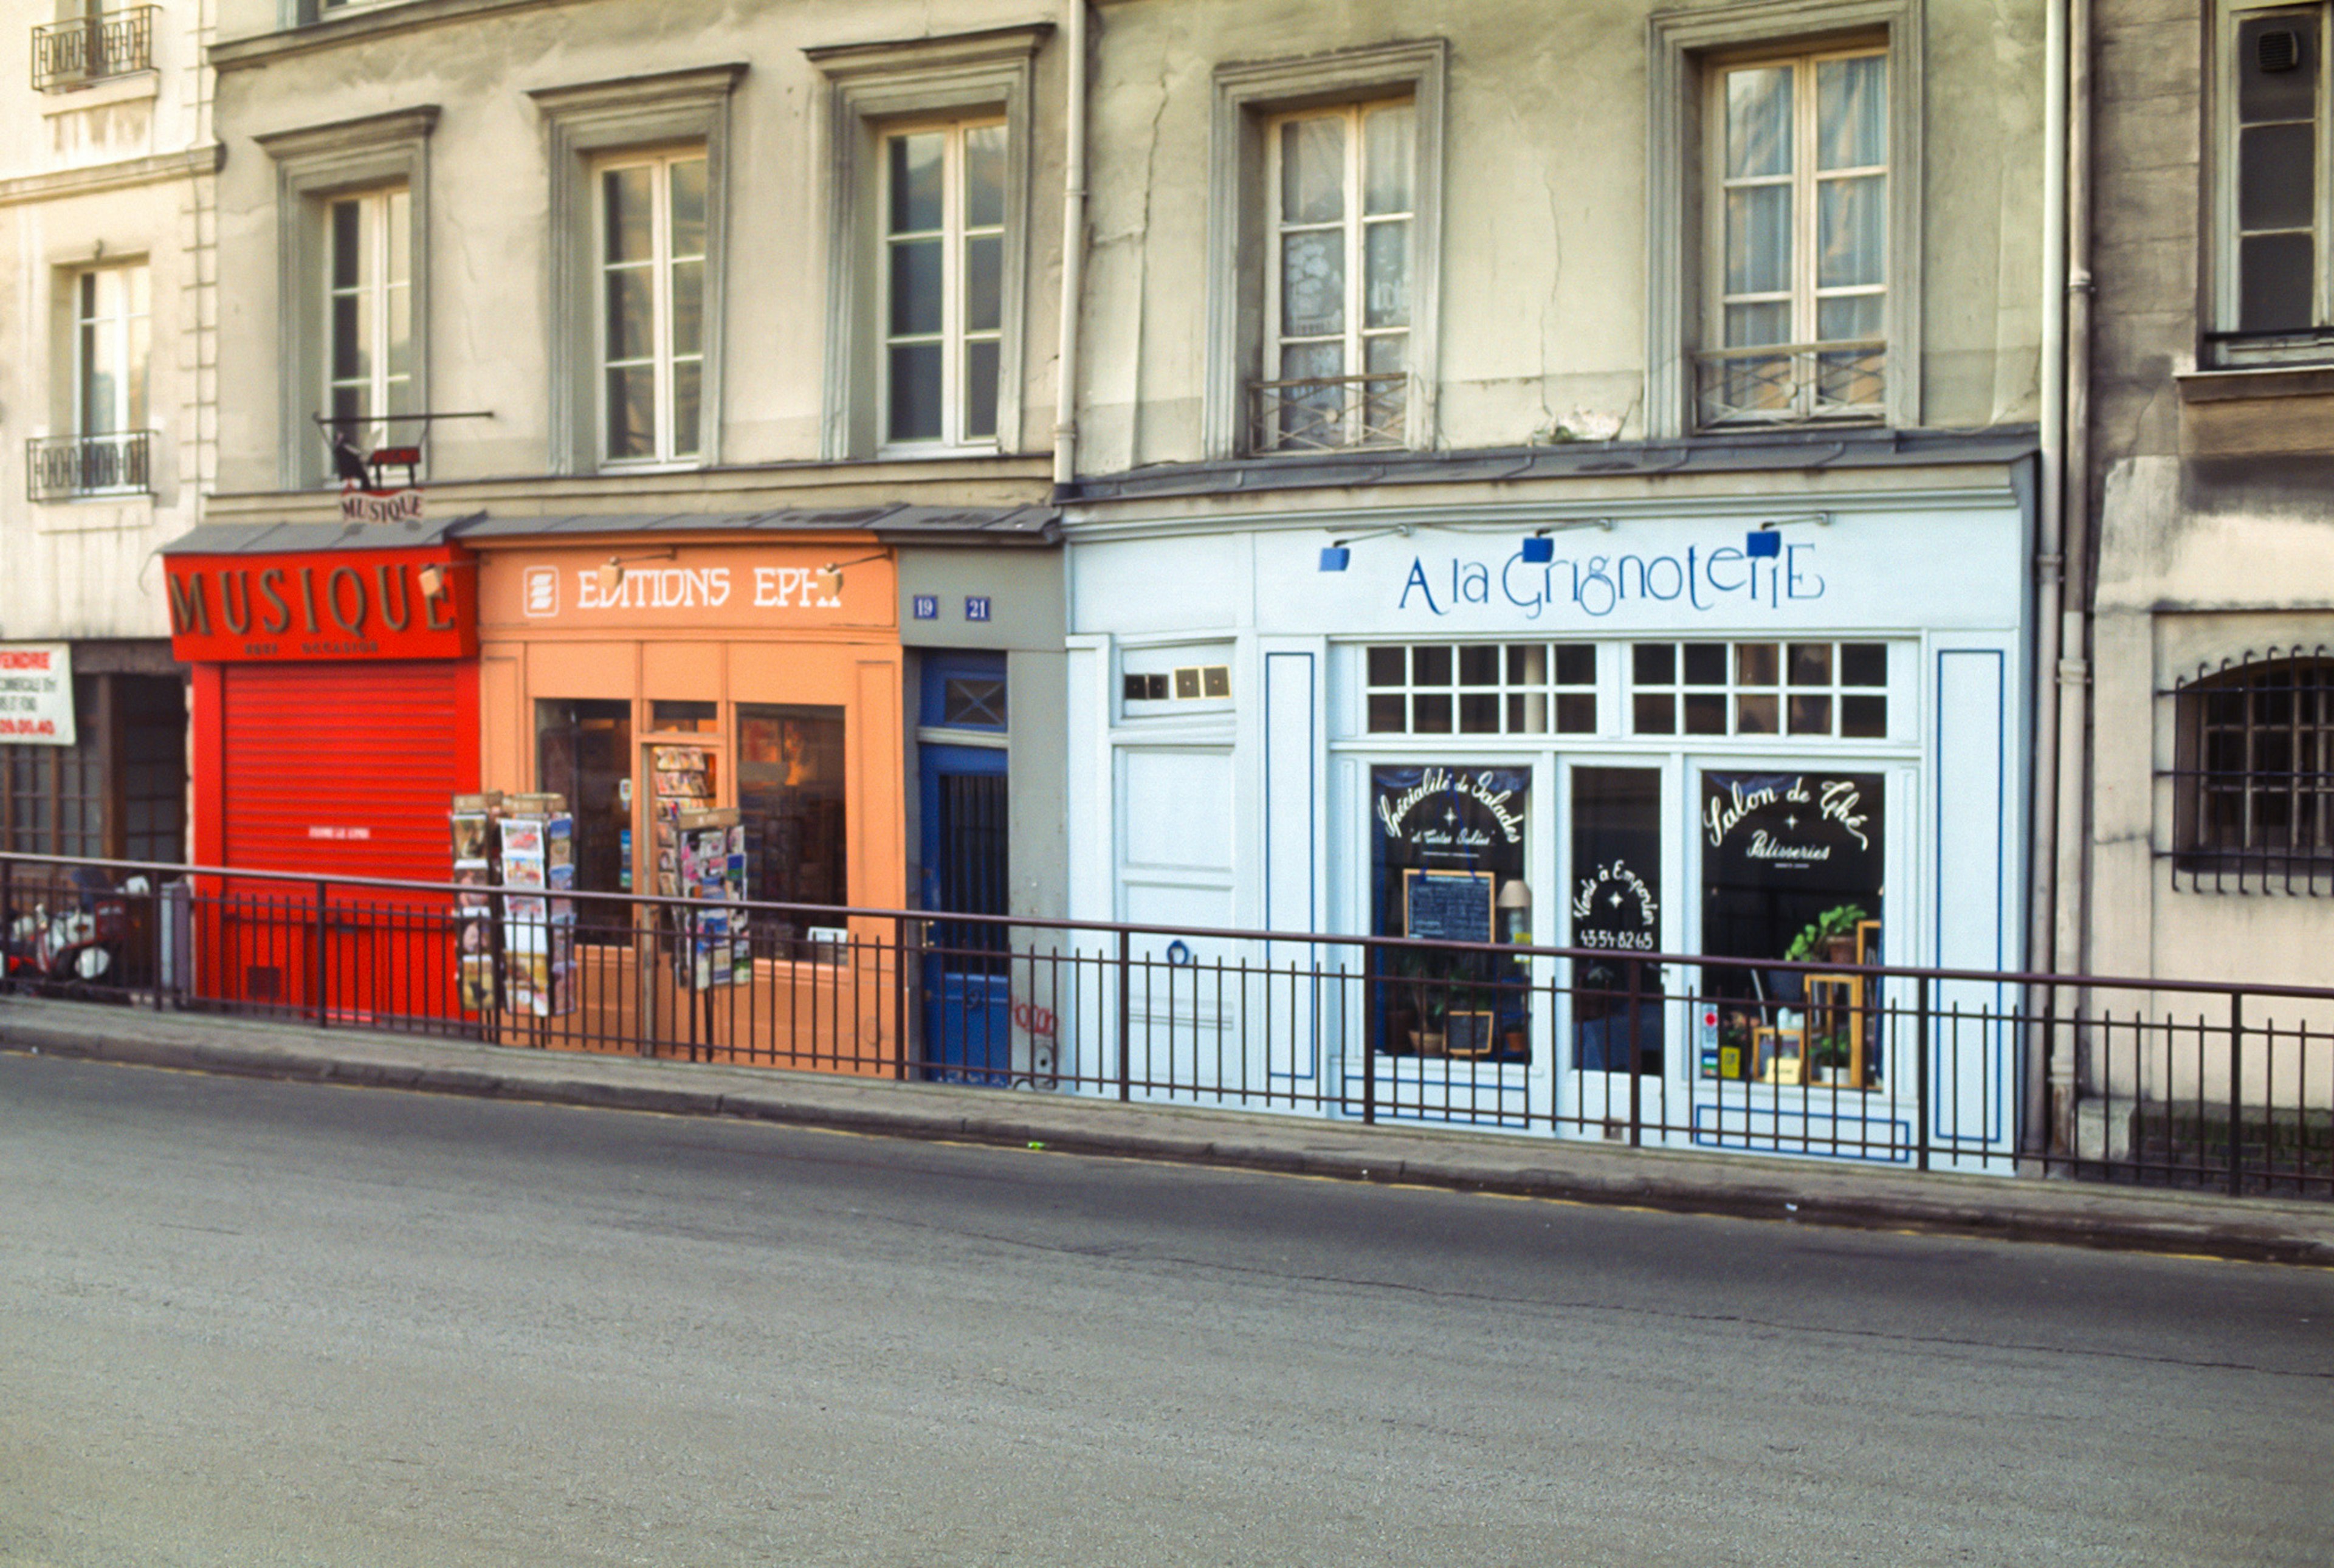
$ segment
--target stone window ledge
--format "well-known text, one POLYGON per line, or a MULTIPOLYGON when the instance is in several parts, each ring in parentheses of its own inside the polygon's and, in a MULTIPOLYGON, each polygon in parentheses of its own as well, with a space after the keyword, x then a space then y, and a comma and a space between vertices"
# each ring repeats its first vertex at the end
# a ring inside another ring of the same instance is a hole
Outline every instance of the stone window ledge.
POLYGON ((2174 378, 2184 403, 2209 403, 2279 398, 2334 396, 2334 362, 2176 371, 2174 378))

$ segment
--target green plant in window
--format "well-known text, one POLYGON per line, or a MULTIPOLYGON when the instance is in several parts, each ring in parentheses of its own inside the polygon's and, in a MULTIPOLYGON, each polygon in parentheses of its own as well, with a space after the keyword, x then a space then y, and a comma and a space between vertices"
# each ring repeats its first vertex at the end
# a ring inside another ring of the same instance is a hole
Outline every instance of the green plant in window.
POLYGON ((1783 956, 1786 962, 1813 962, 1822 960, 1828 944, 1840 938, 1853 936, 1857 925, 1869 918, 1863 907, 1853 904, 1838 906, 1825 911, 1794 938, 1783 956))

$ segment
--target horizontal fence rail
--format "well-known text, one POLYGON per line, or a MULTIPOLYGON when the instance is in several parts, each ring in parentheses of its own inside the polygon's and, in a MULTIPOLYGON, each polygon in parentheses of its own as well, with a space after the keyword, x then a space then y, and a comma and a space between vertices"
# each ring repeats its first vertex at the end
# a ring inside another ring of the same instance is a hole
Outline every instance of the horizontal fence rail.
POLYGON ((1915 1170, 2046 1174, 2237 1193, 2334 1198, 2334 990, 1737 958, 1313 933, 1208 929, 419 882, 5 854, 0 860, 9 987, 16 992, 456 1036, 508 1044, 671 1057, 1381 1122, 1455 1125, 1625 1143, 1865 1160, 1915 1170), (2040 1138, 2021 1136, 2030 1063, 2050 1087, 2040 1138))

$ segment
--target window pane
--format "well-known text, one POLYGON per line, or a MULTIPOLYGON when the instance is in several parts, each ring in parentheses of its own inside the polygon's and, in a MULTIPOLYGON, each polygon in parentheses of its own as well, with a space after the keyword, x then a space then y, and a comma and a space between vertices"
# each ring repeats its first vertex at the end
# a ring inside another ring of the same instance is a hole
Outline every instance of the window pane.
POLYGON ((1002 226, 1004 219, 1007 127, 1000 124, 972 128, 964 132, 964 224, 969 227, 1002 226))
POLYGON ((2305 329, 2312 324, 2314 247, 2312 237, 2306 233, 2251 236, 2241 241, 2239 263, 2240 330, 2269 332, 2305 329))
MULTIPOLYGON (((1344 375, 1344 356, 1342 343, 1333 341, 1289 345, 1282 352, 1281 371, 1284 380, 1296 380, 1338 377, 1344 375)), ((1334 416, 1340 405, 1340 393, 1333 387, 1313 400, 1334 416)))
POLYGON ((1881 166, 1886 160, 1886 72, 1885 56, 1874 56, 1819 62, 1817 67, 1818 169, 1881 166))
POLYGON ((1635 696, 1633 703, 1633 726, 1635 733, 1645 735, 1664 735, 1675 733, 1673 699, 1670 695, 1639 693, 1635 696))
POLYGON ((895 441, 936 440, 941 437, 943 347, 937 343, 896 346, 890 351, 889 438, 895 441))
POLYGON ((1374 687, 1399 686, 1404 683, 1404 649, 1399 646, 1373 646, 1367 649, 1367 683, 1374 687))
POLYGON ((1636 644, 1633 649, 1633 681, 1639 685, 1670 685, 1675 680, 1675 644, 1636 644))
POLYGON ((1510 693, 1507 697, 1507 730, 1515 734, 1544 734, 1548 727, 1548 697, 1542 693, 1510 693))
MULTIPOLYGON (((1791 341, 1790 306, 1787 301, 1752 304, 1729 304, 1724 310, 1726 347, 1751 347, 1791 341)), ((1788 359, 1762 359, 1750 363, 1756 366, 1775 367, 1788 365, 1788 359)))
POLYGON ((371 411, 368 387, 360 385, 333 388, 331 399, 331 414, 334 419, 342 422, 342 428, 351 430, 352 440, 361 435, 349 421, 362 420, 371 411))
POLYGON ((330 216, 332 236, 331 285, 337 290, 358 286, 364 247, 362 243, 362 204, 355 199, 332 203, 330 216))
POLYGON ((645 167, 606 170, 603 177, 605 211, 604 255, 611 262, 647 260, 652 253, 652 170, 645 167))
POLYGON ((370 322, 360 294, 346 294, 334 297, 332 303, 333 333, 332 377, 336 380, 362 379, 369 375, 371 360, 369 351, 370 322))
POLYGON ((1367 725, 1371 733, 1398 733, 1405 728, 1406 705, 1404 697, 1399 694, 1377 693, 1369 697, 1367 725))
POLYGON ((1683 697, 1684 732, 1690 735, 1723 735, 1727 733, 1726 716, 1727 698, 1720 693, 1690 693, 1683 697))
POLYGON ((893 244, 891 249, 891 332, 895 335, 929 334, 940 332, 943 320, 943 242, 938 238, 893 244))
POLYGON ((1500 649, 1494 646, 1470 644, 1458 649, 1459 684, 1463 687, 1486 687, 1498 685, 1500 680, 1500 649))
MULTIPOLYGON (((1884 294, 1857 294, 1819 300, 1818 306, 1818 336, 1821 341, 1836 342, 1880 338, 1883 334, 1884 294)), ((1858 364, 1869 358, 1851 351, 1844 356, 1822 355, 1825 363, 1858 364)))
POLYGON ((1365 213, 1373 215, 1410 212, 1413 207, 1413 181, 1415 112, 1413 105, 1405 104, 1372 111, 1364 118, 1364 151, 1365 213))
POLYGON ((990 439, 997 435, 999 361, 998 342, 991 340, 969 343, 965 348, 964 416, 963 437, 968 439, 990 439))
POLYGON ((1736 731, 1740 734, 1778 734, 1778 700, 1773 695, 1743 695, 1736 698, 1736 731))
POLYGON ((2308 13, 2290 12, 2242 22, 2237 32, 2238 104, 2241 123, 2251 125, 2272 120, 2312 119, 2316 111, 2316 87, 2320 68, 2317 16, 2308 13), (2263 37, 2268 34, 2292 34, 2291 68, 2264 71, 2263 37))
POLYGON ((676 257, 704 255, 706 249, 707 161, 701 158, 676 161, 670 168, 670 253, 676 257))
POLYGON ((655 457, 654 371, 649 365, 609 369, 606 374, 608 453, 612 459, 655 457))
POLYGON ((1556 650, 1556 683, 1561 686, 1594 686, 1596 676, 1595 646, 1587 644, 1559 644, 1556 650))
POLYGON ((1791 239, 1791 191, 1787 186, 1760 186, 1727 192, 1726 247, 1726 291, 1730 293, 1781 292, 1790 288, 1791 239))
POLYGON ((1410 224, 1406 221, 1390 221, 1369 225, 1365 235, 1365 328, 1379 328, 1408 325, 1409 317, 1408 286, 1410 224))
POLYGON ((1343 230, 1302 232, 1283 236, 1281 333, 1288 337, 1308 337, 1341 333, 1345 329, 1345 241, 1343 230))
POLYGON ((1736 680, 1739 685, 1753 687, 1771 687, 1779 684, 1779 648, 1775 643, 1743 643, 1736 645, 1736 680))
POLYGON ((673 365, 673 438, 672 455, 677 457, 694 456, 699 451, 702 365, 699 361, 688 361, 673 365))
POLYGON ((652 285, 651 274, 646 268, 628 268, 609 273, 606 276, 607 321, 606 354, 611 362, 647 359, 651 353, 652 285))
POLYGON ((1413 698, 1413 720, 1412 727, 1414 732, 1423 734, 1451 733, 1452 726, 1452 698, 1448 694, 1436 695, 1420 694, 1413 698))
POLYGON ((963 303, 964 331, 970 332, 995 332, 1001 325, 1001 293, 1002 236, 991 236, 969 239, 965 244, 964 300, 963 303))
POLYGON ((1847 696, 1841 698, 1840 732, 1843 736, 1853 738, 1886 738, 1886 697, 1873 696, 1847 696))
POLYGON ((1839 646, 1840 684, 1848 687, 1886 687, 1887 680, 1886 644, 1874 642, 1848 642, 1839 646))
POLYGON ((1548 679, 1547 649, 1543 644, 1509 645, 1506 654, 1507 681, 1511 686, 1543 685, 1548 679))
POLYGON ((1596 698, 1593 693, 1560 693, 1557 698, 1558 731, 1567 734, 1593 734, 1597 730, 1596 698))
POLYGON ((894 234, 937 232, 943 226, 943 175, 946 136, 935 130, 895 137, 890 142, 891 206, 891 231, 894 234))
POLYGON ((1727 679, 1727 645, 1721 643, 1693 643, 1683 645, 1683 684, 1699 686, 1723 686, 1727 679))
POLYGON ((1413 648, 1412 681, 1414 686, 1449 686, 1452 678, 1452 649, 1446 645, 1423 645, 1413 648))
POLYGON ((1795 694, 1789 698, 1789 730, 1792 734, 1828 736, 1831 729, 1831 698, 1828 696, 1795 694))
POLYGON ((1790 139, 1792 92, 1791 68, 1778 66, 1733 71, 1727 73, 1727 177, 1731 178, 1782 175, 1791 172, 1790 139))
POLYGON ((2304 122, 2245 128, 2240 134, 2238 197, 2240 227, 2248 230, 2310 227, 2313 218, 2316 126, 2304 122))
POLYGON ((1345 120, 1340 115, 1284 122, 1281 139, 1282 208, 1284 221, 1295 223, 1330 222, 1345 216, 1345 120))
POLYGON ((1496 693, 1466 694, 1461 697, 1460 731, 1468 734, 1496 734, 1500 732, 1500 700, 1496 693))
POLYGON ((702 352, 702 305, 705 263, 700 260, 676 263, 671 268, 670 282, 671 309, 671 352, 679 356, 697 355, 702 352))
POLYGON ((1879 284, 1884 281, 1886 238, 1886 180, 1881 176, 1825 181, 1819 188, 1818 207, 1819 218, 1818 281, 1819 288, 1879 284))
MULTIPOLYGON (((1365 370, 1370 374, 1394 374, 1406 370, 1407 332, 1399 331, 1370 336, 1365 342, 1365 370)), ((1398 403, 1402 394, 1399 389, 1373 392, 1372 397, 1381 400, 1391 397, 1398 403)))

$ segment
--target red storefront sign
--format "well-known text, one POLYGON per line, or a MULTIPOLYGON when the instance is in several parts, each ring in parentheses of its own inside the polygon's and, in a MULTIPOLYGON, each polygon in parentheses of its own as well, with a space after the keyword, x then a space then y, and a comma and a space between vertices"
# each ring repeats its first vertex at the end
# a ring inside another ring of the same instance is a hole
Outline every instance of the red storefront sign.
POLYGON ((188 663, 369 659, 397 660, 468 659, 477 653, 476 572, 466 552, 441 546, 410 550, 374 550, 250 556, 183 555, 165 557, 175 659, 188 663))

